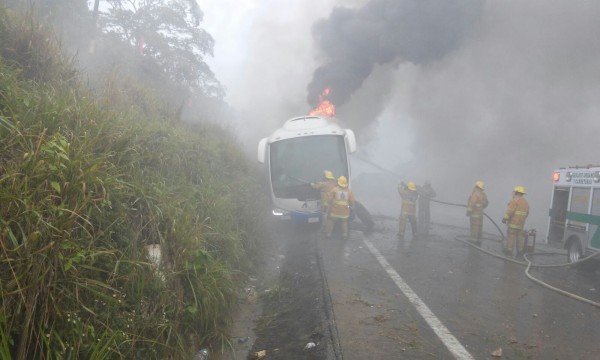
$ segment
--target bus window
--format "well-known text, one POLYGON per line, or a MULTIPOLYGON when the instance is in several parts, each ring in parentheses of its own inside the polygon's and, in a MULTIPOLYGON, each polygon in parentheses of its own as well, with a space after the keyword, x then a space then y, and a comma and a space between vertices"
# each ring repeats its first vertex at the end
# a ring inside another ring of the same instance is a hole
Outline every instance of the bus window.
POLYGON ((295 198, 302 199, 318 197, 318 193, 306 184, 316 181, 321 181, 323 176, 323 170, 331 170, 337 178, 342 175, 348 177, 348 166, 344 138, 338 135, 317 135, 294 138, 275 142, 270 145, 271 182, 274 195, 278 198, 295 198))

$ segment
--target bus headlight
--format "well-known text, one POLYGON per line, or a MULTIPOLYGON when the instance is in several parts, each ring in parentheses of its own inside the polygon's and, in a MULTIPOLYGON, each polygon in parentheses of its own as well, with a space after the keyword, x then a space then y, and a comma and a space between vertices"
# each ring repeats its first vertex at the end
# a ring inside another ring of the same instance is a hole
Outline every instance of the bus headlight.
POLYGON ((285 210, 277 208, 276 208, 272 210, 272 214, 275 216, 288 216, 289 214, 289 212, 285 210))
POLYGON ((568 182, 570 182, 572 178, 572 171, 571 173, 570 171, 566 173, 565 180, 568 182))
POLYGON ((600 182, 600 171, 596 171, 598 172, 594 172, 593 177, 593 181, 597 183, 600 182))

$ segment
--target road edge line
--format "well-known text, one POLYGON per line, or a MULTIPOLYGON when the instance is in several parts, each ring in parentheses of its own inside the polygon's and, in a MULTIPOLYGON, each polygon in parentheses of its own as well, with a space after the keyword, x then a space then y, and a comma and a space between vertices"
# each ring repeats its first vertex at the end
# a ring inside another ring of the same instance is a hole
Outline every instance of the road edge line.
POLYGON ((397 286, 408 299, 446 347, 454 356, 456 359, 475 360, 464 347, 450 332, 419 297, 400 276, 371 242, 363 237, 363 242, 397 286))

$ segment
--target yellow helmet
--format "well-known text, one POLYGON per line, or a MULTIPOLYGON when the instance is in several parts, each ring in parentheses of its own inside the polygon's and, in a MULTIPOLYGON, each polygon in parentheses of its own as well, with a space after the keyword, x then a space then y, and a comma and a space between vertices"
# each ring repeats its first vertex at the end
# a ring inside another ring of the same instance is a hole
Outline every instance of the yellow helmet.
POLYGON ((328 179, 335 180, 335 178, 333 174, 330 170, 324 170, 323 175, 324 173, 324 178, 328 179))
POLYGON ((475 184, 475 186, 481 189, 482 190, 484 190, 484 182, 482 181, 476 181, 475 184))
POLYGON ((416 191, 417 190, 416 185, 414 182, 411 181, 407 183, 407 188, 412 191, 416 191))
POLYGON ((514 188, 514 192, 517 193, 526 194, 525 188, 522 186, 517 186, 514 188))
POLYGON ((338 185, 342 187, 347 187, 348 185, 348 184, 347 180, 345 176, 340 176, 337 181, 338 185))

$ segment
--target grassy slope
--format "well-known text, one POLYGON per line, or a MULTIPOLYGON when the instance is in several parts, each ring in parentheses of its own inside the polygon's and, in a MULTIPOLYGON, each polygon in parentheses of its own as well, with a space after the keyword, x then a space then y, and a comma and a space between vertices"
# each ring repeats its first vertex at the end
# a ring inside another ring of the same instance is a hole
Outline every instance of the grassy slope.
POLYGON ((77 75, 56 44, 48 40, 42 27, 1 13, 0 19, 0 251, 0 358, 185 358, 189 349, 208 343, 226 343, 226 321, 236 298, 237 283, 250 264, 246 261, 257 254, 261 235, 261 210, 256 208, 258 190, 253 170, 229 134, 214 126, 177 124, 174 110, 132 79, 119 80, 117 75, 107 80, 101 95, 91 93, 79 84, 77 75), (162 266, 157 270, 148 259, 144 247, 149 244, 161 244, 162 266))

